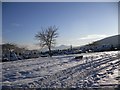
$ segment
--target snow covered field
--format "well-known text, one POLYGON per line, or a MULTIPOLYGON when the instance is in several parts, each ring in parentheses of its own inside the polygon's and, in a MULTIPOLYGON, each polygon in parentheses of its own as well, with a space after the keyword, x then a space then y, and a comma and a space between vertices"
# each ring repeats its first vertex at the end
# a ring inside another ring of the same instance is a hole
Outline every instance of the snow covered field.
POLYGON ((47 57, 42 57, 35 59, 22 60, 9 62, 5 62, 1 63, 2 65, 2 74, 2 82, 1 82, 3 87, 25 87, 32 88, 30 87, 38 88, 42 88, 40 87, 47 88, 51 88, 55 87, 60 88, 68 87, 73 88, 80 87, 94 87, 105 86, 109 86, 113 85, 114 86, 118 85, 118 80, 120 80, 120 77, 118 73, 119 71, 118 67, 120 64, 119 58, 118 51, 111 51, 107 52, 91 53, 86 54, 81 54, 82 55, 83 55, 83 59, 79 60, 80 59, 74 59, 75 56, 80 56, 78 54, 76 55, 55 56, 51 57, 53 58, 47 57))

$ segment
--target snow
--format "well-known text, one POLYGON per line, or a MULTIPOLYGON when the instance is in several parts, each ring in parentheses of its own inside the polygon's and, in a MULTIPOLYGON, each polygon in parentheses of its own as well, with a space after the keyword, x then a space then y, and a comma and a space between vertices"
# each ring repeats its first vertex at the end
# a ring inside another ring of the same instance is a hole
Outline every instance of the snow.
POLYGON ((118 51, 108 51, 110 52, 89 53, 69 55, 59 56, 53 56, 52 58, 48 57, 41 57, 33 59, 23 60, 9 62, 5 62, 1 63, 2 65, 2 74, 2 84, 3 86, 20 87, 33 87, 37 88, 42 87, 65 87, 91 87, 108 84, 118 84, 118 80, 114 79, 117 77, 118 77, 118 65, 117 65, 119 61, 118 55, 118 51), (112 63, 116 63, 116 69, 112 70, 114 74, 105 74, 103 79, 101 75, 99 80, 94 80, 98 78, 99 78, 97 75, 97 77, 93 77, 91 76, 97 73, 102 74, 106 73, 106 70, 108 70, 112 68, 114 66, 109 64, 112 63), (84 56, 82 60, 77 60, 73 58, 76 56, 80 56, 78 55, 82 55, 84 56), (91 80, 91 84, 90 82, 91 80))

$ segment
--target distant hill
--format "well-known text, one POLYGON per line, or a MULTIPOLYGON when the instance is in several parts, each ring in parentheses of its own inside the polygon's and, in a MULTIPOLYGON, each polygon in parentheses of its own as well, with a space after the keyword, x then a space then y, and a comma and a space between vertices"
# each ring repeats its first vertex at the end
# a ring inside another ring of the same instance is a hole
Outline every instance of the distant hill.
POLYGON ((118 46, 119 42, 117 41, 120 41, 120 35, 114 35, 116 36, 111 36, 97 41, 93 43, 100 45, 105 45, 103 44, 108 45, 113 45, 114 47, 118 46))
MULTIPOLYGON (((116 36, 112 36, 99 40, 92 43, 90 44, 93 45, 97 45, 95 46, 104 45, 113 45, 113 47, 119 46, 117 45, 120 44, 120 42, 117 41, 120 41, 120 35, 114 35, 116 36)), ((70 48, 70 46, 62 45, 52 48, 55 49, 53 50, 57 49, 61 50, 70 48)), ((77 47, 73 47, 75 48, 78 49, 76 48, 85 47, 89 44, 77 47)))
POLYGON ((120 41, 119 43, 120 39, 120 35, 113 35, 115 36, 111 36, 97 41, 92 42, 92 43, 81 46, 75 48, 75 49, 79 49, 83 51, 91 50, 95 51, 99 51, 110 50, 114 50, 116 47, 119 51, 120 47, 120 41))
MULTIPOLYGON (((94 46, 107 45, 113 45, 113 47, 119 46, 118 45, 118 41, 120 41, 120 35, 114 35, 116 36, 112 36, 99 40, 94 42, 90 44, 85 45, 76 47, 73 47, 73 49, 86 48, 86 47, 89 48, 87 47, 92 46, 96 45, 94 46)), ((62 45, 58 46, 55 47, 51 49, 53 50, 59 50, 57 49, 62 50, 70 48, 70 46, 62 45)), ((46 48, 41 49, 44 51, 45 51, 49 50, 46 48)))

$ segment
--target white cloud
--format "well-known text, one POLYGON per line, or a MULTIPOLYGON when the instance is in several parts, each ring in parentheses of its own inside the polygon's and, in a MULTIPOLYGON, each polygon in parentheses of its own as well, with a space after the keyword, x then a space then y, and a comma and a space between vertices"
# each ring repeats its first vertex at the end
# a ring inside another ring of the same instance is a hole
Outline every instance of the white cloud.
POLYGON ((40 49, 40 46, 32 44, 28 44, 30 45, 27 45, 27 47, 29 50, 40 49))
POLYGON ((107 35, 102 35, 94 34, 92 35, 88 35, 84 37, 81 37, 80 40, 84 40, 93 39, 99 39, 107 37, 107 35))
POLYGON ((30 50, 39 49, 40 49, 40 46, 35 44, 28 43, 26 44, 18 44, 19 47, 24 47, 30 50))

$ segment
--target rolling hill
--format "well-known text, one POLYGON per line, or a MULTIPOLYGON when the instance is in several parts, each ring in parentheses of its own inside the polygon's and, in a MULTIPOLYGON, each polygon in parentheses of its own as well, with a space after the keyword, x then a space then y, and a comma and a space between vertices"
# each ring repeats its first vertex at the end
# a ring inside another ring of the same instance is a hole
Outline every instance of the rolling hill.
POLYGON ((103 44, 108 45, 113 45, 115 47, 119 45, 120 37, 120 35, 114 35, 116 36, 111 36, 97 41, 93 43, 95 43, 99 45, 105 45, 103 44))

